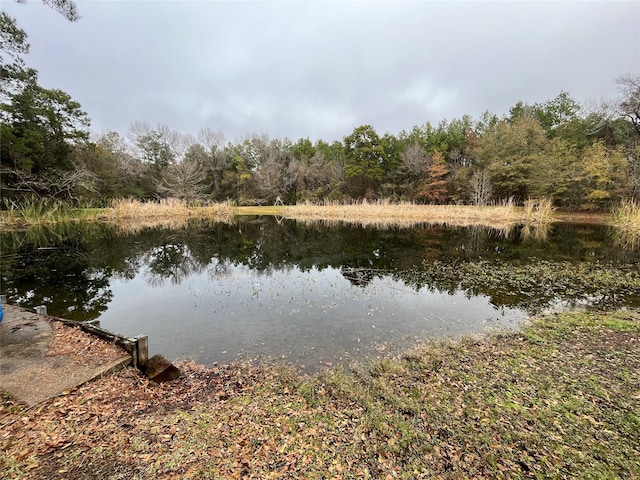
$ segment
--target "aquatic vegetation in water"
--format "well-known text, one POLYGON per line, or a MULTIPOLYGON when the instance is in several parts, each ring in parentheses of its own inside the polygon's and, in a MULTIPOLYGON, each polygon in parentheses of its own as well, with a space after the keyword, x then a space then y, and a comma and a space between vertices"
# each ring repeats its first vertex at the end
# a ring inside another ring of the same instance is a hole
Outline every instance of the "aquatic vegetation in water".
POLYGON ((601 263, 579 263, 563 261, 557 262, 532 259, 526 262, 505 262, 501 263, 485 261, 433 261, 402 275, 404 281, 417 287, 449 292, 464 291, 470 296, 477 295, 488 295, 494 305, 522 308, 533 313, 552 307, 560 305, 572 306, 585 305, 596 308, 603 308, 626 303, 637 304, 640 300, 640 272, 632 265, 612 265, 601 263))

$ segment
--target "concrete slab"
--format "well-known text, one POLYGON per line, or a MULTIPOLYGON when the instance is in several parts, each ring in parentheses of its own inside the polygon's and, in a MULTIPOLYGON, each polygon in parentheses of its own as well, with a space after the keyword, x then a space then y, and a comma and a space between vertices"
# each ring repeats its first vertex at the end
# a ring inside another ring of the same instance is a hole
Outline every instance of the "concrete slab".
POLYGON ((4 319, 0 324, 0 390, 9 394, 15 399, 29 406, 40 403, 116 369, 131 363, 131 356, 126 352, 102 340, 88 339, 91 335, 76 328, 59 325, 53 328, 51 323, 56 321, 50 317, 35 314, 30 310, 4 304, 4 319), (85 345, 85 350, 75 354, 71 348, 52 350, 54 342, 71 346, 75 343, 85 345), (92 353, 86 349, 94 349, 92 353))

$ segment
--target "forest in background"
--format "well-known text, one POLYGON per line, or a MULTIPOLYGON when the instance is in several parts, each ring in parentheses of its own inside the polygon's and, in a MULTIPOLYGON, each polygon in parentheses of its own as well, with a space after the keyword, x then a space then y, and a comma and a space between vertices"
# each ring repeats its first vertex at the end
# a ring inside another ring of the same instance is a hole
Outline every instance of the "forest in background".
POLYGON ((0 183, 4 207, 33 198, 57 199, 81 206, 105 206, 115 198, 155 199, 177 198, 196 203, 229 200, 238 205, 273 204, 279 197, 285 204, 335 202, 384 199, 429 204, 491 204, 510 199, 520 204, 531 198, 550 198, 558 208, 599 210, 612 208, 623 199, 640 200, 640 75, 628 74, 617 79, 619 98, 587 110, 564 91, 546 102, 531 104, 518 102, 502 118, 488 111, 476 119, 468 115, 434 124, 428 122, 397 134, 379 134, 372 125, 360 125, 337 141, 275 139, 253 133, 229 142, 221 132, 204 126, 196 135, 179 132, 166 125, 153 125, 135 120, 127 133, 109 131, 96 135, 90 132, 90 119, 79 103, 61 90, 44 88, 39 84, 37 71, 27 66, 22 58, 29 50, 27 35, 5 12, 0 13, 0 183))

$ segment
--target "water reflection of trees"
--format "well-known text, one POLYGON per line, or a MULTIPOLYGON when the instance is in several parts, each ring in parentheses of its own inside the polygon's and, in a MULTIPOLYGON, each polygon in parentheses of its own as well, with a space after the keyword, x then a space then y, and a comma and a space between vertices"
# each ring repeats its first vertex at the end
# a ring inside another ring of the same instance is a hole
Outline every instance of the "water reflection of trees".
POLYGON ((147 283, 153 287, 159 287, 164 285, 167 280, 174 285, 179 285, 184 280, 192 275, 200 272, 207 267, 199 262, 191 253, 189 249, 186 245, 178 244, 166 244, 154 248, 143 256, 143 261, 146 265, 144 276, 147 283))
POLYGON ((55 227, 38 227, 25 232, 8 232, 0 235, 1 249, 0 269, 2 273, 2 293, 6 295, 11 302, 30 306, 41 305, 55 305, 52 312, 73 319, 83 320, 95 318, 106 309, 113 296, 109 286, 112 271, 110 267, 99 266, 94 263, 96 256, 93 252, 84 248, 85 242, 100 238, 102 231, 98 228, 82 225, 72 229, 68 225, 55 227))
POLYGON ((209 265, 207 270, 210 278, 212 280, 229 277, 231 274, 231 266, 229 262, 223 259, 223 261, 215 257, 209 265))
MULTIPOLYGON (((509 235, 483 227, 451 228, 432 226, 378 230, 368 227, 306 225, 292 221, 276 222, 268 218, 248 218, 233 224, 193 224, 177 229, 149 228, 126 235, 105 225, 89 224, 63 230, 35 230, 0 234, 2 253, 2 289, 12 302, 21 301, 29 305, 48 304, 52 313, 87 319, 99 316, 111 299, 109 284, 112 278, 129 279, 141 274, 150 286, 179 285, 192 275, 206 273, 212 279, 228 275, 234 266, 242 266, 263 274, 296 268, 302 270, 333 268, 340 271, 352 284, 364 287, 376 278, 392 277, 416 289, 426 288, 451 292, 462 289, 471 295, 482 294, 490 296, 496 305, 512 305, 515 293, 505 288, 479 284, 471 286, 449 277, 432 273, 426 276, 414 276, 416 266, 438 262, 484 262, 488 265, 504 265, 514 261, 525 262, 530 258, 553 261, 605 261, 617 263, 636 263, 640 255, 637 251, 622 251, 613 244, 606 229, 574 225, 553 226, 543 241, 523 231, 516 231, 509 235)), ((533 293, 543 301, 550 301, 550 297, 533 289, 533 293)))

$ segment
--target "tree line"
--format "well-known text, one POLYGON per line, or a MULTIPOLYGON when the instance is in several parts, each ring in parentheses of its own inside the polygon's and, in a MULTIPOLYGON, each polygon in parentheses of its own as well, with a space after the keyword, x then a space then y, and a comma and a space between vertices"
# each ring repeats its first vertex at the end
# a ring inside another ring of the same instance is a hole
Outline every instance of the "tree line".
POLYGON ((27 67, 22 57, 29 51, 26 33, 18 27, 15 20, 2 11, 0 18, 0 178, 3 198, 17 201, 26 196, 57 198, 83 205, 104 205, 114 198, 128 197, 142 199, 173 197, 195 202, 232 200, 238 204, 273 204, 278 196, 286 203, 388 199, 421 203, 458 203, 484 205, 509 199, 522 203, 530 198, 551 198, 556 206, 571 209, 604 209, 626 198, 640 200, 640 75, 627 75, 617 79, 621 97, 595 109, 586 109, 563 91, 549 101, 533 104, 518 102, 502 117, 486 111, 477 120, 468 115, 432 124, 428 122, 397 134, 379 134, 372 125, 361 125, 338 141, 274 139, 254 134, 229 142, 221 132, 204 127, 195 135, 174 131, 168 126, 134 122, 125 136, 112 130, 93 137, 89 132, 90 120, 79 104, 63 91, 39 86, 37 70, 27 67))

